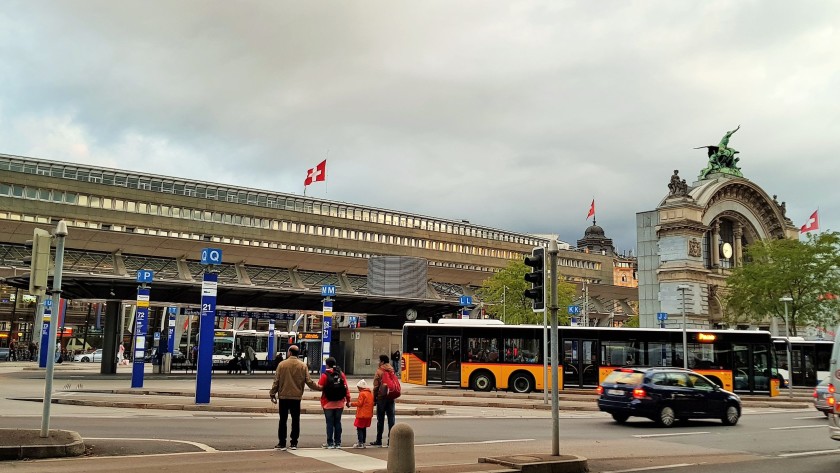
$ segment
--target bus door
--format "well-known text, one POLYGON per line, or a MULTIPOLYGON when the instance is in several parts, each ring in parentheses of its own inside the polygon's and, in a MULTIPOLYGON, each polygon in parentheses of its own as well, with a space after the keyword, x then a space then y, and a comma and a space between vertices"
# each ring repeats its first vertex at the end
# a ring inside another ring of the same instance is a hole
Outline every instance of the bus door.
POLYGON ((792 375, 793 386, 797 386, 801 387, 805 386, 812 387, 818 384, 816 367, 815 362, 816 358, 815 347, 812 345, 791 344, 792 375))
POLYGON ((460 336, 428 336, 428 343, 427 378, 427 383, 455 384, 460 385, 461 371, 461 357, 460 336))
POLYGON ((736 344, 732 346, 734 359, 733 385, 734 391, 762 392, 769 392, 770 388, 771 372, 770 368, 771 364, 769 347, 761 344, 756 344, 740 345, 736 344))
POLYGON ((599 379, 599 365, 597 359, 597 340, 585 339, 564 339, 563 387, 593 387, 598 385, 599 379))

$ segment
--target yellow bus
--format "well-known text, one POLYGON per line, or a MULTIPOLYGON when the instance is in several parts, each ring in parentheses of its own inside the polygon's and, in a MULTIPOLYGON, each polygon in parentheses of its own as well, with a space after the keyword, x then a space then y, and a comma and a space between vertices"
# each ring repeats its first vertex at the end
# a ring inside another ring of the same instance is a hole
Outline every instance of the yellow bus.
MULTIPOLYGON (((401 376, 404 382, 423 385, 454 385, 479 391, 506 390, 522 393, 544 389, 544 353, 550 351, 544 342, 542 325, 506 325, 494 320, 470 320, 442 319, 438 324, 421 321, 405 324, 403 330, 403 368, 401 376)), ((625 366, 683 366, 683 332, 679 329, 650 329, 559 326, 561 364, 559 384, 561 389, 594 388, 615 368, 625 366)), ((706 330, 688 329, 687 337, 688 368, 704 375, 725 389, 736 392, 777 395, 779 382, 771 334, 766 331, 706 330)))

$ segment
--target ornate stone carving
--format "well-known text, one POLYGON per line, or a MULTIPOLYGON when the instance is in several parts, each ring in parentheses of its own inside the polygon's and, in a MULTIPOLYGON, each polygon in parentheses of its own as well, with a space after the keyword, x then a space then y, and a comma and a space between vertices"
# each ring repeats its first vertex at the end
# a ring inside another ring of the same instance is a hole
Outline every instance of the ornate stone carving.
POLYGON ((700 241, 693 237, 689 242, 688 247, 688 255, 691 257, 700 257, 702 254, 700 241))

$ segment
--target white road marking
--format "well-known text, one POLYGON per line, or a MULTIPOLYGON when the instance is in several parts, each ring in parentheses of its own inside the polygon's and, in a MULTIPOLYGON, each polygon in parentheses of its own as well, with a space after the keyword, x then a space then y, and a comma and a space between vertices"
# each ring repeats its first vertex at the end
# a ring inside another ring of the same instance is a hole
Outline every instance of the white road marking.
POLYGON ((364 455, 356 454, 345 451, 341 449, 325 449, 306 448, 295 450, 287 450, 287 452, 300 457, 309 458, 323 462, 329 463, 344 469, 352 470, 362 472, 370 470, 383 470, 387 468, 387 463, 386 461, 364 455))
POLYGON ((800 429, 817 428, 821 428, 826 429, 828 425, 805 425, 803 426, 798 426, 776 427, 768 429, 770 430, 787 430, 800 429))
POLYGON ((675 468, 693 466, 699 465, 703 463, 694 463, 690 464, 676 464, 648 467, 620 470, 607 471, 602 473, 624 473, 645 471, 658 470, 660 469, 675 468))
POLYGON ((802 417, 798 417, 792 418, 795 420, 802 420, 821 419, 825 419, 825 416, 821 415, 819 416, 802 417))
POLYGON ((702 431, 700 432, 690 432, 676 433, 656 434, 634 435, 631 437, 640 438, 652 438, 660 437, 681 436, 694 435, 707 434, 711 433, 706 431, 702 431))
POLYGON ((216 453, 218 450, 205 444, 197 442, 182 440, 166 439, 144 438, 125 438, 121 437, 117 438, 104 438, 84 437, 84 440, 91 440, 124 441, 147 441, 166 442, 188 444, 196 447, 206 452, 216 453))
POLYGON ((836 454, 840 453, 840 449, 834 449, 832 450, 825 450, 817 451, 803 452, 783 454, 777 455, 780 457, 796 457, 813 455, 832 454, 836 454))
POLYGON ((422 444, 418 444, 414 447, 444 446, 461 445, 470 445, 491 444, 500 443, 523 442, 527 442, 534 441, 537 439, 513 439, 509 440, 493 440, 483 441, 461 442, 440 443, 422 444))

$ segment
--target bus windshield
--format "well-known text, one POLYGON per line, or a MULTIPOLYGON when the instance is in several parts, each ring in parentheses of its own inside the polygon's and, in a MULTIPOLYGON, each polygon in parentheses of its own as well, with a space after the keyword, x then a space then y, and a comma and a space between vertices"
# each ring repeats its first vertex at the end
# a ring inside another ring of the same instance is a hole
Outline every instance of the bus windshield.
POLYGON ((233 337, 215 337, 213 345, 213 355, 233 356, 233 337))

